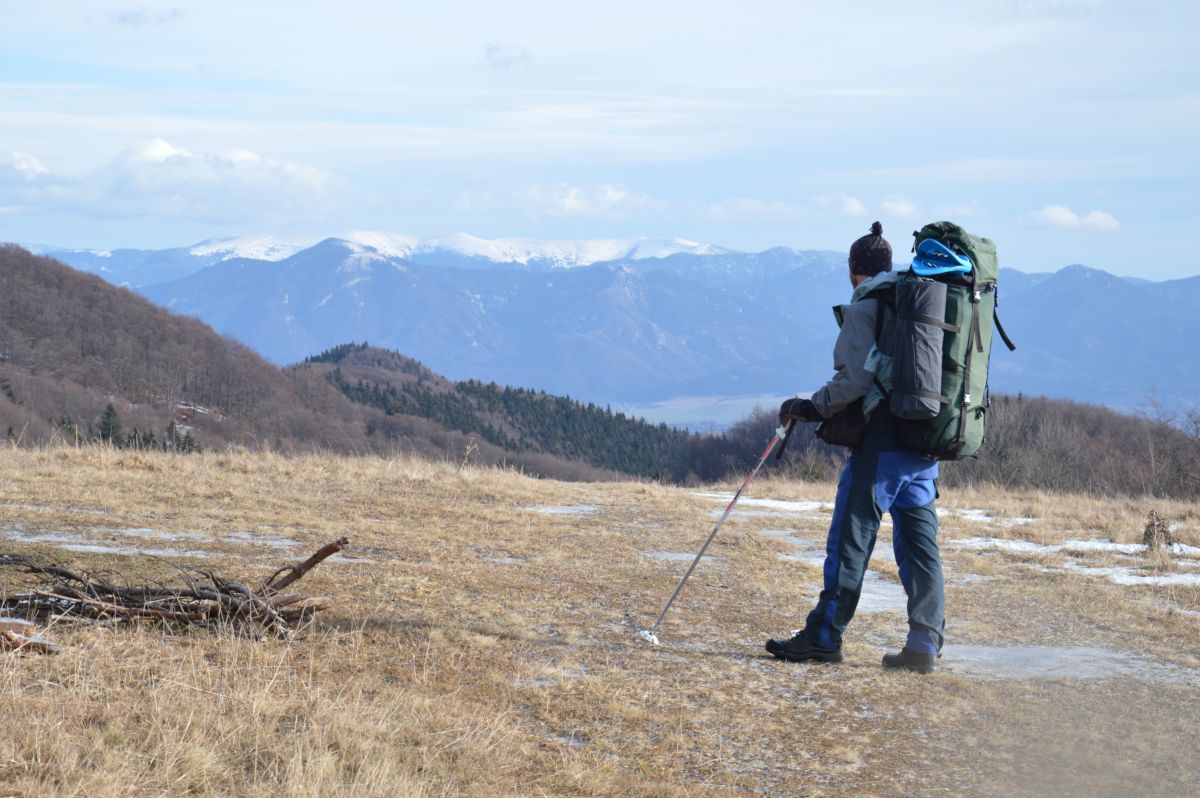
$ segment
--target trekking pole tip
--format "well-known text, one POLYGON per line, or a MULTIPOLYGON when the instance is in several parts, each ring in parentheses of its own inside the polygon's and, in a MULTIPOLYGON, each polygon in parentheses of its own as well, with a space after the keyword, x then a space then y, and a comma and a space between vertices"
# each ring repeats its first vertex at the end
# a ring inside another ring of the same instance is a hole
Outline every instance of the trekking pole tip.
POLYGON ((660 642, 656 635, 650 630, 641 630, 639 633, 639 637, 655 646, 659 646, 660 642))

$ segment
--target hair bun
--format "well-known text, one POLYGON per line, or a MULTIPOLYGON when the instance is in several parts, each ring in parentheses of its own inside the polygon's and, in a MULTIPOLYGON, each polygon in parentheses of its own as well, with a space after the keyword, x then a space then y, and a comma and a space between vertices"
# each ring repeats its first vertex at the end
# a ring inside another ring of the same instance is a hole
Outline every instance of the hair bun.
POLYGON ((872 235, 881 236, 883 231, 882 225, 879 221, 875 221, 870 228, 870 232, 872 235))

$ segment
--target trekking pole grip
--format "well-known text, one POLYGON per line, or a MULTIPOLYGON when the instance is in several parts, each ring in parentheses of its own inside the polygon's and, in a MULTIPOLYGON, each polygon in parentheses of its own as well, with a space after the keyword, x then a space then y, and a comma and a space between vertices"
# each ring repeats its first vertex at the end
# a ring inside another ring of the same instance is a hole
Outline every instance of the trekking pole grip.
POLYGON ((777 430, 777 434, 782 434, 782 439, 780 445, 776 453, 775 460, 778 462, 782 457, 796 425, 796 419, 791 419, 787 424, 786 429, 782 428, 777 430))

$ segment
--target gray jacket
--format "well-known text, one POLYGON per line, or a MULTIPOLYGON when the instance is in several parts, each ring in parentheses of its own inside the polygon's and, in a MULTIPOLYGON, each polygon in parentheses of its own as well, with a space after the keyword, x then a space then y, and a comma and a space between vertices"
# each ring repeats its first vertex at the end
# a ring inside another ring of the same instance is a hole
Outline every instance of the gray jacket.
MULTIPOLYGON (((882 371, 880 360, 884 358, 890 365, 890 357, 884 356, 876 348, 876 322, 880 307, 879 300, 865 296, 898 276, 894 272, 884 272, 861 284, 855 289, 849 304, 834 307, 834 314, 841 328, 833 352, 835 374, 827 383, 812 394, 811 399, 818 412, 825 418, 835 415, 860 398, 867 397, 868 393, 879 394, 873 383, 876 373, 882 371)), ((890 314, 886 313, 880 336, 881 342, 888 340, 895 322, 890 314)), ((877 397, 869 397, 864 410, 868 415, 877 402, 877 397)), ((890 383, 890 374, 886 374, 884 384, 890 383)))

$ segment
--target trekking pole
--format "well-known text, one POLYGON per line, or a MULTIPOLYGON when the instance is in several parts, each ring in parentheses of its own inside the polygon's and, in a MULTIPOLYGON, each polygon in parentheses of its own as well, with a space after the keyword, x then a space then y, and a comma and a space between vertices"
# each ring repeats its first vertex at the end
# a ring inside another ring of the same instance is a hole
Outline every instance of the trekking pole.
POLYGON ((724 511, 696 556, 671 595, 651 628, 638 632, 641 638, 655 645, 660 645, 656 632, 667 613, 711 543, 748 486, 777 445, 782 441, 786 444, 794 426, 793 421, 786 429, 782 426, 776 429, 774 436, 724 511))
POLYGON ((788 423, 781 442, 775 456, 777 462, 781 459, 784 453, 796 426, 796 419, 792 418, 788 423))

